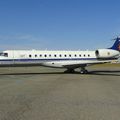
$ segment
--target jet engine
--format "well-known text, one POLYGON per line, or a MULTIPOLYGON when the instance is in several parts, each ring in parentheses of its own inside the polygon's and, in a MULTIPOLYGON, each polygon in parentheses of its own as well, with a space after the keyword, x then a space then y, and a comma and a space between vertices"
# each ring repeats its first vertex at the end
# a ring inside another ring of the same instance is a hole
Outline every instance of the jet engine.
POLYGON ((119 57, 119 51, 118 51, 111 49, 99 49, 95 51, 95 54, 97 58, 101 59, 114 58, 114 57, 117 58, 119 57))

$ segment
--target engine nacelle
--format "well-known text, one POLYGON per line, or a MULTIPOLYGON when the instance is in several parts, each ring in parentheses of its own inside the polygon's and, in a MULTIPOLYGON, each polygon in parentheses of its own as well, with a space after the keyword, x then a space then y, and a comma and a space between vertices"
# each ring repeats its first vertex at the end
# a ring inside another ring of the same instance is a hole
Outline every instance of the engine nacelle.
POLYGON ((101 59, 108 58, 115 58, 113 57, 118 58, 119 56, 119 51, 114 50, 110 49, 99 49, 95 51, 95 53, 96 57, 101 59))

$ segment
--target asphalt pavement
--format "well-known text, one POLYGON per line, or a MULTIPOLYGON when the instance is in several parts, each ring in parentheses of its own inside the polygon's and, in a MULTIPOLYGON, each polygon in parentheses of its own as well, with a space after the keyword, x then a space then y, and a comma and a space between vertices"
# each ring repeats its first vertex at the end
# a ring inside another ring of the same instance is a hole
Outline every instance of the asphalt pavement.
POLYGON ((120 67, 107 66, 107 67, 101 66, 103 67, 98 67, 88 68, 89 74, 82 75, 77 72, 73 74, 67 74, 63 73, 64 70, 39 67, 19 68, 0 68, 0 120, 119 120, 120 118, 120 67))

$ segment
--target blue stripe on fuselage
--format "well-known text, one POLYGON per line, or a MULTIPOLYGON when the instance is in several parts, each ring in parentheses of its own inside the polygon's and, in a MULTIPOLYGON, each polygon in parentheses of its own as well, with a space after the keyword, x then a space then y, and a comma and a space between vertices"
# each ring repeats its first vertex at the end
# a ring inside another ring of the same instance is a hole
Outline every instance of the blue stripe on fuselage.
POLYGON ((64 59, 0 59, 0 61, 5 61, 3 62, 7 61, 5 62, 9 61, 8 62, 12 61, 17 62, 17 61, 21 62, 19 61, 23 62, 36 61, 57 61, 70 60, 98 60, 95 58, 68 58, 64 59))

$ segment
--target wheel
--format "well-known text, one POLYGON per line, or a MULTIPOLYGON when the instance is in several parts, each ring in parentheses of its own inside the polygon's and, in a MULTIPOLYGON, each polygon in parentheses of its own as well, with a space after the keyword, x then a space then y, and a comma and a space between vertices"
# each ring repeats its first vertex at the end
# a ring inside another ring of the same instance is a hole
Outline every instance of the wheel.
POLYGON ((81 70, 80 73, 83 74, 87 74, 89 72, 86 70, 81 70))
POLYGON ((80 71, 81 74, 84 74, 84 71, 80 71))

